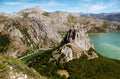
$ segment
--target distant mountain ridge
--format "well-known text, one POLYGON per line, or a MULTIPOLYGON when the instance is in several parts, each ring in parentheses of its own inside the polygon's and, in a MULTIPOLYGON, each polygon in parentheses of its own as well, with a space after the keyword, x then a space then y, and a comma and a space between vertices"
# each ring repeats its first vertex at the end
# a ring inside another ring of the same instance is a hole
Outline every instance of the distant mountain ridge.
POLYGON ((95 18, 104 19, 110 21, 115 21, 120 22, 120 12, 114 12, 112 13, 100 13, 96 14, 92 13, 80 13, 81 16, 91 16, 95 18))

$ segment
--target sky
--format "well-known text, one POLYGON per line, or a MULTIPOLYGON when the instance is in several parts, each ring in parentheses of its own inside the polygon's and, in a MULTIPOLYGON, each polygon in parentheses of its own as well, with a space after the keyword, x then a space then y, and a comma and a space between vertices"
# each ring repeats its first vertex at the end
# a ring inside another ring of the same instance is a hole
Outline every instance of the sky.
POLYGON ((0 12, 10 13, 19 11, 26 8, 30 8, 36 6, 36 5, 40 6, 43 10, 51 12, 54 11, 62 11, 77 12, 92 13, 105 13, 116 12, 120 12, 120 0, 0 0, 0 12))

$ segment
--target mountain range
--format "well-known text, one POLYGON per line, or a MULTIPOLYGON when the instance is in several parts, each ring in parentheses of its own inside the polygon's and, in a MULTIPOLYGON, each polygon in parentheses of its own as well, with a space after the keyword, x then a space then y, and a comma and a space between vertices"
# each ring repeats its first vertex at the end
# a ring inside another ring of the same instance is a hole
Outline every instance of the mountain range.
MULTIPOLYGON (((114 78, 118 79, 120 78, 119 73, 120 75, 120 61, 115 60, 104 57, 97 52, 96 51, 92 42, 88 37, 88 33, 105 33, 109 31, 110 30, 120 30, 120 22, 113 22, 99 18, 94 18, 86 14, 81 16, 80 15, 79 13, 73 13, 61 11, 49 12, 42 10, 39 6, 35 6, 35 7, 22 10, 18 12, 16 12, 9 14, 4 13, 0 12, 0 53, 1 51, 0 58, 0 78, 5 79, 11 79, 15 78, 22 79, 20 78, 28 79, 32 79, 30 78, 37 79, 45 79, 49 78, 54 79, 85 79, 89 78, 92 79, 107 79, 114 78), (29 57, 29 60, 25 61, 23 61, 23 59, 29 57), (43 52, 44 49, 46 51, 42 54, 39 52, 43 52), (32 75, 29 73, 33 73, 32 75), (5 75, 9 74, 9 76, 5 75), (30 69, 33 68, 35 69, 30 69)), ((100 15, 103 16, 103 14, 100 15)))
POLYGON ((99 14, 91 13, 80 13, 81 16, 91 16, 95 18, 104 19, 110 21, 115 21, 120 22, 120 12, 114 12, 112 13, 97 13, 99 14))

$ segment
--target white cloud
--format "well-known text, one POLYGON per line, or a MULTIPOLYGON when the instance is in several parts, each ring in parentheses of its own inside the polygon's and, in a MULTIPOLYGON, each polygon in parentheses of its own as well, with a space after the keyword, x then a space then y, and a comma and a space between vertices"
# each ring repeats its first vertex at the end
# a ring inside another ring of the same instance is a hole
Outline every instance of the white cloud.
POLYGON ((25 4, 25 2, 4 2, 4 4, 11 5, 16 5, 25 4))
POLYGON ((51 6, 49 7, 54 6, 65 6, 65 4, 63 4, 53 1, 49 1, 51 2, 44 2, 40 4, 42 5, 47 6, 51 6))
POLYGON ((107 6, 99 4, 100 5, 93 5, 89 7, 89 11, 92 12, 101 11, 106 9, 107 7, 107 6))
POLYGON ((40 4, 36 3, 26 3, 22 5, 22 8, 28 8, 32 7, 37 6, 37 5, 41 7, 40 4))

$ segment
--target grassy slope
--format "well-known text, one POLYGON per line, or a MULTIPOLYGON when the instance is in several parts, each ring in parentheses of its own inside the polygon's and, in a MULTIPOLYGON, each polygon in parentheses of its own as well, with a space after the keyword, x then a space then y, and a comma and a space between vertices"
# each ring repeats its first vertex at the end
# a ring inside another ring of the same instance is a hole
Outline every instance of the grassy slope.
POLYGON ((85 56, 81 57, 83 58, 73 60, 69 62, 63 64, 59 64, 61 63, 55 61, 53 62, 48 62, 51 55, 50 53, 48 54, 45 53, 40 56, 40 58, 38 55, 39 59, 36 59, 36 61, 30 64, 29 65, 29 66, 34 68, 37 71, 44 76, 51 77, 49 78, 56 79, 62 79, 66 77, 62 76, 64 77, 60 77, 57 73, 58 70, 67 70, 70 76, 69 79, 120 79, 120 61, 114 60, 101 56, 97 59, 87 60, 85 56))
POLYGON ((29 79, 31 78, 40 79, 45 79, 45 77, 42 77, 39 73, 34 70, 30 68, 26 65, 20 60, 18 60, 18 59, 3 55, 4 54, 0 54, 0 79, 9 79, 10 76, 14 76, 16 73, 22 72, 27 75, 29 79), (14 75, 11 75, 11 71, 12 72, 14 75), (10 67, 12 67, 12 71, 11 68, 10 67))
POLYGON ((82 58, 77 60, 74 60, 65 64, 64 66, 67 71, 68 69, 68 71, 70 75, 70 79, 120 79, 120 74, 119 76, 120 72, 120 63, 114 60, 109 59, 101 56, 100 58, 91 60, 87 60, 83 58, 82 60, 82 58))

